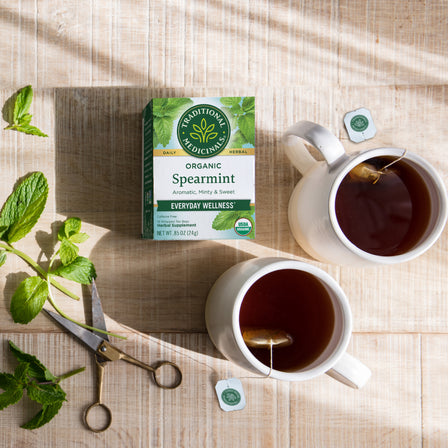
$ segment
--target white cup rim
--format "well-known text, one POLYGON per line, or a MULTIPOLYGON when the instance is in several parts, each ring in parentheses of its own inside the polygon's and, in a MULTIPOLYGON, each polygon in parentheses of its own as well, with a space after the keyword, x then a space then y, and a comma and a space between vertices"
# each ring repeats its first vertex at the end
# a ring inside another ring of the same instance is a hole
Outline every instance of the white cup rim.
POLYGON ((239 316, 242 302, 248 290, 258 279, 271 272, 279 270, 292 269, 307 272, 313 275, 326 285, 334 294, 336 298, 332 298, 333 301, 337 301, 342 315, 341 329, 337 345, 325 360, 313 367, 294 372, 287 372, 273 369, 269 377, 289 381, 300 381, 310 379, 326 372, 331 369, 344 354, 349 343, 352 331, 352 316, 348 300, 342 289, 336 281, 328 274, 324 271, 310 264, 299 261, 279 258, 273 258, 273 262, 262 267, 249 277, 240 288, 234 302, 232 314, 232 332, 238 347, 245 358, 257 371, 266 376, 270 373, 270 368, 258 360, 250 351, 243 339, 239 323, 239 316))
POLYGON ((412 260, 420 255, 430 248, 436 241, 442 232, 447 220, 448 212, 448 200, 446 190, 443 181, 438 173, 431 164, 421 157, 407 150, 405 158, 427 172, 432 180, 439 196, 439 216, 431 231, 424 241, 422 241, 409 251, 403 254, 388 256, 382 256, 373 254, 365 251, 359 248, 348 239, 340 227, 337 219, 335 205, 337 192, 340 184, 350 170, 363 161, 374 157, 390 155, 393 156, 400 156, 405 153, 405 149, 392 147, 382 147, 363 151, 359 153, 346 164, 336 177, 331 188, 329 197, 328 210, 332 227, 340 241, 345 245, 348 250, 360 257, 371 262, 383 264, 393 264, 412 260))

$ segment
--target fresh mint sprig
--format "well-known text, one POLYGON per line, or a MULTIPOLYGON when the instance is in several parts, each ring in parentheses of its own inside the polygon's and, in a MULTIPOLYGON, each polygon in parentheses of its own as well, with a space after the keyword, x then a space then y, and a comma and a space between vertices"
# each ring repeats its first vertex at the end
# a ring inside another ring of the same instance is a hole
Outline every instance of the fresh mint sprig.
POLYGON ((29 398, 42 406, 41 410, 30 420, 20 427, 27 429, 36 429, 47 423, 55 417, 66 399, 66 394, 59 384, 60 381, 81 372, 86 368, 80 368, 58 377, 52 374, 36 357, 21 350, 11 341, 9 341, 9 348, 19 363, 13 374, 5 373, 0 373, 0 387, 4 392, 0 394, 0 410, 17 403, 23 396, 25 390, 29 398))
POLYGON ((8 101, 6 105, 4 106, 11 110, 4 111, 4 116, 8 117, 9 125, 4 130, 12 130, 42 137, 47 137, 49 136, 36 127, 30 124, 32 117, 29 113, 33 98, 33 90, 31 85, 28 85, 20 90, 17 94, 14 101, 8 101))
POLYGON ((18 323, 27 324, 38 315, 47 299, 59 314, 85 328, 102 331, 76 321, 68 316, 57 306, 52 293, 52 285, 73 299, 79 300, 79 298, 58 282, 55 277, 61 277, 82 284, 90 284, 96 277, 96 272, 93 264, 88 258, 78 255, 79 249, 77 245, 87 240, 89 236, 81 231, 81 220, 77 218, 68 218, 61 226, 58 232, 59 247, 51 258, 47 269, 45 269, 25 253, 16 248, 12 245, 26 236, 38 221, 45 207, 48 194, 48 183, 43 173, 35 172, 23 179, 7 200, 0 213, 0 266, 4 264, 8 255, 13 254, 21 258, 33 268, 38 275, 28 277, 21 282, 11 298, 10 311, 14 321, 18 323))

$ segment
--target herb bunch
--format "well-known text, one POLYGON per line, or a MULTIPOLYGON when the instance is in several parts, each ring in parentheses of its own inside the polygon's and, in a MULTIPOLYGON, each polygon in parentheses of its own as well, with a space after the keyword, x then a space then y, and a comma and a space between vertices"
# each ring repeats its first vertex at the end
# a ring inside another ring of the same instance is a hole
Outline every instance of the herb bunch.
POLYGON ((4 264, 9 254, 14 254, 22 259, 35 270, 38 275, 28 277, 21 282, 12 297, 10 309, 14 322, 26 324, 35 318, 48 300, 59 314, 83 327, 93 329, 91 327, 76 321, 65 314, 56 304, 52 292, 52 285, 73 299, 80 300, 78 297, 58 282, 56 278, 61 277, 82 284, 89 284, 97 277, 94 265, 88 258, 78 255, 79 249, 77 245, 87 240, 89 236, 81 231, 81 219, 74 217, 68 218, 61 226, 58 231, 58 240, 59 246, 49 261, 47 270, 26 254, 12 245, 26 236, 38 221, 45 207, 48 194, 48 184, 43 172, 34 172, 27 176, 16 188, 6 201, 0 213, 0 267, 4 264))
POLYGON ((0 387, 4 392, 0 394, 0 410, 16 403, 22 399, 25 389, 30 399, 42 405, 42 409, 30 420, 20 427, 27 429, 37 429, 50 421, 58 412, 66 398, 66 394, 59 384, 60 381, 81 372, 85 370, 84 367, 70 372, 59 377, 55 376, 34 356, 26 353, 19 349, 13 342, 9 341, 9 348, 19 363, 13 374, 5 373, 0 373, 0 387))

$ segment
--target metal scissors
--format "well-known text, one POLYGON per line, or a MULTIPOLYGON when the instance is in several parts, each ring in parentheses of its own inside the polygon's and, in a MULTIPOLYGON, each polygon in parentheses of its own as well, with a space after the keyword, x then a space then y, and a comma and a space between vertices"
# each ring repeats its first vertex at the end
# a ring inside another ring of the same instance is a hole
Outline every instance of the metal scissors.
MULTIPOLYGON (((138 366, 152 373, 153 379, 157 386, 164 389, 175 389, 182 383, 182 373, 179 367, 175 363, 168 361, 164 361, 158 362, 156 366, 151 366, 140 361, 123 352, 109 343, 109 335, 98 332, 87 330, 57 314, 51 311, 44 309, 51 317, 95 352, 95 358, 97 369, 97 400, 84 410, 84 422, 87 428, 94 432, 102 432, 109 428, 112 422, 112 415, 111 410, 102 402, 102 396, 105 365, 111 361, 123 360, 130 363, 138 366), (105 425, 99 428, 92 427, 89 423, 88 418, 90 412, 94 407, 99 407, 103 408, 107 415, 105 425), (162 368, 167 366, 172 370, 175 375, 174 381, 168 384, 164 383, 159 377, 162 368)), ((106 331, 106 325, 99 295, 94 280, 92 283, 92 319, 93 327, 106 331)))

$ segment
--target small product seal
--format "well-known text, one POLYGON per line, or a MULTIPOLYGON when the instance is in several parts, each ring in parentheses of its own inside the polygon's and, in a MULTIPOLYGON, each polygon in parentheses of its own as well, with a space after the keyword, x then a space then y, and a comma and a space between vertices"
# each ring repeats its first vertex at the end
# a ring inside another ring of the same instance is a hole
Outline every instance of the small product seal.
POLYGON ((227 411, 231 411, 240 410, 245 408, 246 404, 244 393, 241 381, 236 378, 229 378, 231 379, 221 380, 216 384, 215 388, 220 406, 222 410, 227 411))
POLYGON ((369 110, 365 108, 360 108, 358 109, 347 113, 344 117, 344 123, 351 141, 358 143, 374 137, 376 134, 376 128, 373 122, 371 114, 369 110))

